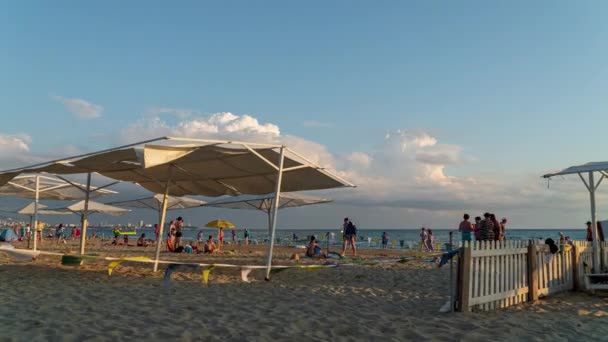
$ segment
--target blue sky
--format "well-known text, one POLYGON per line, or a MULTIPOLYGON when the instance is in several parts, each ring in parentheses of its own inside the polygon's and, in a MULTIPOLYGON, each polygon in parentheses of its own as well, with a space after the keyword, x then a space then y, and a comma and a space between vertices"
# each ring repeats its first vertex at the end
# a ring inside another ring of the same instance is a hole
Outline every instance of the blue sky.
MULTIPOLYGON (((2 135, 29 135, 29 153, 46 155, 69 151, 91 150, 117 144, 116 132, 150 116, 150 110, 157 107, 187 109, 202 117, 221 112, 248 114, 263 123, 278 125, 282 135, 290 135, 322 144, 333 154, 346 155, 358 151, 372 155, 384 146, 383 136, 398 129, 427 133, 443 144, 458 147, 457 159, 443 164, 445 175, 458 178, 487 177, 503 182, 512 178, 513 184, 503 184, 507 190, 546 171, 588 161, 605 159, 601 138, 608 119, 605 113, 608 86, 606 2, 599 1, 518 1, 500 2, 474 1, 311 1, 303 3, 276 1, 177 2, 143 1, 120 2, 26 1, 0 4, 0 53, 2 135), (82 99, 103 109, 100 117, 86 120, 74 117, 59 99, 82 99)), ((378 226, 419 226, 424 219, 445 226, 452 219, 435 213, 431 204, 428 211, 401 217, 398 209, 378 226)), ((544 206, 535 209, 558 218, 544 222, 529 217, 530 212, 521 211, 520 226, 550 226, 565 221, 544 206)), ((586 206, 568 213, 573 225, 586 217, 586 206)), ((183 118, 165 114, 161 119, 176 126, 183 118)))

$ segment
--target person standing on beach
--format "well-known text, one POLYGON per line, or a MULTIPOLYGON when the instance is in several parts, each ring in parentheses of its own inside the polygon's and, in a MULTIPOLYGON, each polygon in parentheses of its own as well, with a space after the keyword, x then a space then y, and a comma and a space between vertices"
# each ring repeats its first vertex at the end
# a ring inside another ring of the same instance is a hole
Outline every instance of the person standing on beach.
POLYGON ((428 229, 427 232, 427 239, 426 241, 427 245, 427 249, 429 252, 433 252, 434 251, 434 247, 433 247, 435 240, 435 238, 431 229, 428 229))
POLYGON ((388 239, 389 241, 387 232, 383 232, 382 237, 382 245, 383 247, 381 248, 386 249, 387 247, 388 241, 388 239))
POLYGON ((248 229, 245 229, 244 232, 244 242, 246 246, 248 245, 249 241, 249 233, 248 229))
POLYGON ((421 250, 423 249, 428 252, 428 248, 427 244, 428 234, 425 227, 422 227, 421 229, 420 238, 421 250))
POLYGON ((586 223, 587 227, 586 241, 592 242, 593 240, 592 223, 591 221, 587 221, 586 223))
POLYGON ((501 234, 500 241, 505 240, 506 236, 506 228, 507 220, 506 218, 502 218, 500 223, 501 229, 501 234))
POLYGON ((232 238, 233 243, 236 243, 236 230, 234 229, 233 228, 231 232, 232 238))
POLYGON ((223 248, 224 236, 224 228, 219 228, 218 239, 219 241, 218 246, 218 250, 221 250, 222 246, 223 248))
POLYGON ((182 216, 178 217, 176 222, 175 225, 175 248, 177 248, 181 246, 182 231, 184 226, 183 218, 181 217, 182 216))
POLYGON ((197 247, 200 249, 203 242, 204 237, 204 233, 203 230, 200 230, 197 235, 197 247))
POLYGON ((461 240, 464 241, 471 241, 472 239, 472 233, 476 230, 471 222, 469 222, 470 217, 469 214, 464 213, 463 220, 460 224, 459 227, 459 231, 461 234, 461 240))
POLYGON ((159 226, 160 225, 156 224, 154 226, 155 230, 155 234, 156 240, 157 242, 159 238, 159 226))
POLYGON ((42 235, 44 227, 44 223, 43 223, 40 221, 39 221, 36 228, 36 237, 34 238, 38 239, 39 246, 40 245, 42 245, 42 240, 43 242, 42 235))
POLYGON ((475 217, 474 231, 475 240, 480 241, 481 239, 480 230, 481 232, 481 217, 477 216, 478 217, 475 217))
POLYGON ((349 243, 350 243, 354 256, 356 256, 356 232, 357 234, 356 226, 347 218, 345 217, 343 227, 343 247, 342 256, 344 256, 349 243))
POLYGON ((494 213, 490 214, 490 219, 492 223, 493 227, 494 235, 494 239, 495 241, 499 241, 502 233, 501 230, 501 226, 496 217, 494 213))
POLYGON ((494 226, 491 219, 490 218, 491 214, 486 212, 485 214, 484 212, 484 218, 480 223, 480 240, 485 241, 489 241, 494 240, 494 226))

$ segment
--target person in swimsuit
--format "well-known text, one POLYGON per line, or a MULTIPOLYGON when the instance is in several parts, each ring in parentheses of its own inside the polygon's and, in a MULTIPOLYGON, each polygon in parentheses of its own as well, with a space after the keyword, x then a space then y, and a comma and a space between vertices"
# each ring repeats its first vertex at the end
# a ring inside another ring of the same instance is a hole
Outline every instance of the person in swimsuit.
POLYGON ((318 244, 314 235, 310 237, 310 242, 306 251, 306 256, 314 258, 327 258, 327 254, 324 252, 322 250, 318 245, 318 244))
POLYGON ((218 245, 218 249, 221 250, 222 246, 223 248, 224 236, 224 229, 222 228, 219 229, 218 238, 219 242, 218 245))
POLYGON ((353 255, 356 256, 356 235, 357 231, 356 227, 349 219, 345 217, 343 227, 343 245, 342 256, 344 256, 347 248, 350 243, 353 253, 353 255))
POLYGON ((143 232, 137 241, 137 246, 141 246, 145 247, 149 245, 148 244, 145 240, 145 236, 146 237, 144 233, 143 232))
POLYGON ((211 235, 209 235, 208 239, 204 246, 204 253, 211 253, 209 254, 216 252, 218 249, 216 245, 213 240, 213 236, 211 235))
POLYGON ((249 243, 249 232, 246 228, 244 231, 244 241, 245 245, 248 245, 249 243))
POLYGON ((459 230, 461 234, 461 240, 464 241, 471 241, 472 237, 472 234, 475 230, 472 223, 469 221, 470 217, 469 214, 464 213, 463 220, 459 226, 459 230))

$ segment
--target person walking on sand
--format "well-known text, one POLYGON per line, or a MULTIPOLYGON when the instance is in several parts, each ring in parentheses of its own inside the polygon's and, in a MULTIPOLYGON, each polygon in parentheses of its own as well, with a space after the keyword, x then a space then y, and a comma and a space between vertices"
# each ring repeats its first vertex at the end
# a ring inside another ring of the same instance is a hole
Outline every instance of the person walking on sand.
POLYGON ((421 250, 423 250, 423 249, 428 252, 428 244, 427 246, 428 233, 425 227, 422 227, 421 229, 420 238, 421 250))
POLYGON ((233 228, 231 232, 232 238, 232 242, 235 243, 236 243, 236 230, 234 229, 233 228))
POLYGON ((346 250, 349 244, 350 244, 353 252, 353 256, 356 256, 356 239, 357 231, 356 227, 348 218, 344 218, 343 231, 343 245, 342 256, 346 255, 346 250))
POLYGON ((472 234, 474 233, 475 229, 473 225, 469 220, 470 218, 469 214, 464 213, 463 220, 459 225, 459 231, 461 234, 461 240, 464 241, 471 241, 472 239, 472 234))
POLYGON ((491 214, 487 212, 483 214, 484 218, 480 223, 480 240, 485 241, 490 241, 494 240, 494 226, 490 218, 491 214))
POLYGON ((64 224, 59 224, 56 229, 55 235, 56 237, 56 243, 59 244, 60 242, 60 241, 64 240, 64 237, 65 229, 63 225, 64 224))

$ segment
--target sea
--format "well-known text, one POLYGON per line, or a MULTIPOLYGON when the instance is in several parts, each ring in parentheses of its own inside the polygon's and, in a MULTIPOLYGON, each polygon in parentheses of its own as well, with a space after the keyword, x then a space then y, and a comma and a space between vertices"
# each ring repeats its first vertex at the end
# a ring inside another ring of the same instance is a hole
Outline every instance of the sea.
MULTIPOLYGON (((411 249, 415 247, 419 240, 420 229, 359 229, 357 235, 357 244, 359 248, 381 248, 381 237, 384 232, 388 233, 389 247, 411 249)), ((341 230, 300 229, 296 230, 278 229, 275 236, 277 245, 304 245, 313 234, 321 244, 328 244, 332 246, 337 246, 341 244, 341 230)), ((574 240, 584 240, 586 236, 586 229, 511 229, 506 232, 506 240, 543 240, 550 238, 558 241, 560 232, 574 240)), ((218 229, 186 227, 183 232, 183 241, 196 240, 198 235, 201 230, 205 239, 210 235, 217 239, 218 229)), ((461 240, 460 234, 457 230, 439 229, 433 229, 436 243, 444 245, 450 242, 450 232, 453 243, 461 240)), ((269 239, 268 229, 249 229, 249 238, 252 243, 268 243, 269 239)), ((111 227, 89 227, 88 236, 94 232, 98 236, 106 238, 112 238, 111 227)), ((142 234, 146 234, 146 238, 154 239, 154 228, 131 229, 122 227, 123 231, 134 231, 138 235, 131 235, 130 238, 135 238, 142 234)), ((244 230, 238 228, 235 232, 235 242, 243 241, 244 230)), ((225 240, 231 242, 232 238, 231 230, 225 230, 225 240)))

